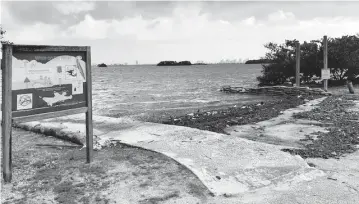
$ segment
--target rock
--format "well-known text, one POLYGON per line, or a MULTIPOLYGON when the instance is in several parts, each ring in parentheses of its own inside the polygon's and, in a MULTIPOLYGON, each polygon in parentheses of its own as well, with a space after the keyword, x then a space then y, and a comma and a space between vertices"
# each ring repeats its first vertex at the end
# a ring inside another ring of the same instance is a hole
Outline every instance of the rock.
POLYGON ((231 89, 231 87, 227 85, 226 86, 222 86, 220 90, 223 91, 227 91, 231 89))
POLYGON ((328 177, 327 178, 327 179, 337 181, 337 179, 336 178, 328 177))

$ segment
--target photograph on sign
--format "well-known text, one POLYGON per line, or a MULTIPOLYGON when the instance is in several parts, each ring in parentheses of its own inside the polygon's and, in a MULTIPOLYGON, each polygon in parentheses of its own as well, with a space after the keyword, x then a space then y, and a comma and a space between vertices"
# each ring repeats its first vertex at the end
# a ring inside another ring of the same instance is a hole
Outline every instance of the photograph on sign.
MULTIPOLYGON (((86 100, 84 92, 84 86, 86 86, 86 65, 84 53, 49 53, 45 52, 41 53, 24 53, 13 53, 12 60, 12 65, 13 71, 12 77, 13 111, 23 111, 25 110, 51 108, 59 106, 75 105, 81 103, 85 104, 86 100), (31 100, 31 104, 27 102, 31 100)), ((45 111, 35 111, 34 114, 45 111)), ((50 110, 44 112, 50 112, 50 110)))

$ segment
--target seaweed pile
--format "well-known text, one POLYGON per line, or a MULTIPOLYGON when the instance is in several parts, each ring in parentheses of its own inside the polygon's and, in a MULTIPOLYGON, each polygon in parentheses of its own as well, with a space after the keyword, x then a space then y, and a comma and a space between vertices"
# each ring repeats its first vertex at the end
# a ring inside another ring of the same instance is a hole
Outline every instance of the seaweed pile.
POLYGON ((305 103, 306 101, 315 99, 321 96, 309 95, 311 96, 286 96, 279 99, 272 100, 268 101, 263 101, 259 103, 248 104, 244 105, 236 105, 232 107, 222 110, 214 110, 205 112, 201 112, 199 109, 196 113, 193 113, 177 117, 170 117, 167 119, 162 120, 162 124, 166 124, 184 126, 221 133, 228 134, 225 132, 225 128, 236 125, 242 125, 251 123, 255 123, 266 120, 276 117, 283 111, 287 109, 297 107, 297 106, 305 103))
POLYGON ((314 134, 318 135, 315 140, 308 136, 308 140, 311 140, 310 143, 306 144, 304 149, 282 149, 283 151, 298 155, 304 158, 322 158, 326 159, 331 158, 338 158, 344 154, 351 153, 358 149, 359 141, 359 112, 347 110, 349 108, 355 106, 353 100, 359 100, 359 96, 353 95, 344 95, 342 96, 334 96, 326 98, 317 108, 307 112, 298 113, 293 116, 296 118, 314 120, 324 123, 330 123, 333 125, 327 129, 330 131, 327 133, 319 132, 314 134))

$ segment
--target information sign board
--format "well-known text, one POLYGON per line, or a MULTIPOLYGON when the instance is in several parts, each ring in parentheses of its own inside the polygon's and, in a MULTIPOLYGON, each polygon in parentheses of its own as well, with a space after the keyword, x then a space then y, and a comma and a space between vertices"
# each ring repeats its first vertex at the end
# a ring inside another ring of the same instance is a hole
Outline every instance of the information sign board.
POLYGON ((92 92, 91 69, 91 51, 90 47, 80 46, 56 46, 34 45, 18 45, 3 43, 2 48, 3 55, 1 67, 2 71, 2 113, 3 161, 3 174, 5 182, 11 182, 11 145, 12 122, 25 122, 69 115, 73 114, 86 113, 86 141, 87 163, 92 161, 93 136, 92 117, 92 92))

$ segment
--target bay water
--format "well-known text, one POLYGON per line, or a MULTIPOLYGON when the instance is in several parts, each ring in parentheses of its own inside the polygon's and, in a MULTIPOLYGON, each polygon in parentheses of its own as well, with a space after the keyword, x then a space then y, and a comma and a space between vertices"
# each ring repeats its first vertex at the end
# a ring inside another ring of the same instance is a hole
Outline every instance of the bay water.
POLYGON ((182 110, 184 112, 192 110, 203 109, 211 107, 221 107, 258 101, 265 100, 264 96, 256 96, 224 93, 219 91, 221 87, 225 85, 247 87, 256 87, 257 83, 256 77, 260 75, 261 69, 261 65, 231 64, 216 64, 212 65, 172 66, 136 65, 100 67, 92 67, 93 93, 93 110, 95 115, 101 115, 114 117, 131 116, 157 112, 182 110))
POLYGON ((93 101, 95 114, 117 117, 160 111, 200 109, 208 107, 215 107, 241 103, 246 103, 259 100, 263 100, 263 96, 255 96, 236 94, 228 94, 219 91, 221 87, 225 85, 247 87, 257 87, 257 82, 256 77, 260 75, 261 65, 231 64, 218 64, 214 65, 182 66, 164 66, 146 65, 107 67, 103 68, 93 67, 93 101))

